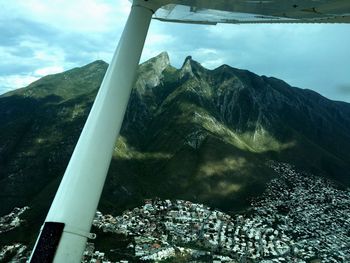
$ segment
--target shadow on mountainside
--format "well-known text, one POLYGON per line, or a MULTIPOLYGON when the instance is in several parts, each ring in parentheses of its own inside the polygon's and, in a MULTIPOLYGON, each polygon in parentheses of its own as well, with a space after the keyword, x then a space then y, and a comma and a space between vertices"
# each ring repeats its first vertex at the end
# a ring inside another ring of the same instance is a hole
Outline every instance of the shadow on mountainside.
MULTIPOLYGON (((250 199, 261 194, 270 180, 277 174, 265 164, 268 159, 287 162, 305 171, 330 178, 346 186, 350 185, 350 104, 330 101, 312 92, 291 87, 282 81, 272 78, 260 77, 250 72, 223 66, 211 71, 203 68, 200 64, 188 58, 181 69, 170 67, 167 55, 163 54, 140 67, 138 80, 132 93, 121 131, 110 167, 99 207, 103 212, 117 214, 142 204, 145 198, 184 199, 232 212, 242 211, 249 206, 250 199)), ((51 76, 30 86, 30 97, 25 88, 20 91, 21 95, 15 94, 0 97, 0 214, 7 214, 15 206, 29 205, 31 209, 23 217, 28 221, 23 226, 6 234, 1 242, 8 244, 17 240, 25 244, 34 241, 51 203, 89 112, 106 68, 105 64, 100 61, 72 71, 51 76), (45 83, 49 83, 49 89, 60 95, 60 87, 65 87, 61 96, 46 94, 45 83), (73 89, 74 96, 69 96, 69 86, 73 89)))

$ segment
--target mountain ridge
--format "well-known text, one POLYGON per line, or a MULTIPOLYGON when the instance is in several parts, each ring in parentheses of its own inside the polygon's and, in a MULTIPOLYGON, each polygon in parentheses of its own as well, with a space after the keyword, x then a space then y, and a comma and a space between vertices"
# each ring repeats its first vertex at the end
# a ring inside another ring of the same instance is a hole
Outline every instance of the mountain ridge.
MULTIPOLYGON (((332 179, 345 186, 350 185, 350 104, 331 101, 314 92, 292 87, 280 80, 223 65, 213 70, 206 69, 190 57, 186 58, 182 67, 178 69, 171 66, 167 53, 162 53, 140 65, 121 131, 121 135, 117 142, 99 209, 105 212, 116 214, 141 204, 145 198, 177 198, 199 202, 227 211, 237 211, 245 208, 250 199, 263 191, 267 182, 274 178, 275 174, 265 163, 270 159, 290 163, 307 171, 332 179)), ((5 214, 15 206, 31 205, 27 220, 29 225, 40 226, 60 181, 93 102, 107 67, 106 63, 97 61, 80 68, 49 76, 32 83, 26 88, 0 95, 0 180, 2 187, 0 214, 5 214)), ((29 234, 35 239, 36 231, 26 229, 29 234)), ((29 237, 22 237, 28 242, 29 237)))

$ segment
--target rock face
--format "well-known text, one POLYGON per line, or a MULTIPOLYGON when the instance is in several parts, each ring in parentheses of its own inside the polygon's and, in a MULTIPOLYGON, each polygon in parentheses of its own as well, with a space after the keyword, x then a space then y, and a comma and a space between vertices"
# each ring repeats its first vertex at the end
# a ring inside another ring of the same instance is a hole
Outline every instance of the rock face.
MULTIPOLYGON (((267 182, 276 175, 273 169, 265 165, 267 159, 283 161, 348 186, 350 181, 350 104, 331 101, 312 91, 292 87, 280 80, 229 67, 224 65, 214 70, 208 70, 188 56, 181 69, 171 67, 167 53, 162 54, 140 65, 137 80, 131 96, 120 136, 117 142, 99 209, 111 213, 118 213, 128 208, 140 205, 144 199, 154 197, 184 199, 229 211, 244 209, 250 198, 262 192, 267 182)), ((32 209, 27 212, 27 221, 32 229, 21 229, 23 240, 34 239, 53 197, 88 114, 107 66, 103 61, 97 61, 88 65, 59 74, 44 77, 25 88, 0 96, 0 163, 1 201, 0 214, 9 213, 13 207, 29 205, 32 209)))

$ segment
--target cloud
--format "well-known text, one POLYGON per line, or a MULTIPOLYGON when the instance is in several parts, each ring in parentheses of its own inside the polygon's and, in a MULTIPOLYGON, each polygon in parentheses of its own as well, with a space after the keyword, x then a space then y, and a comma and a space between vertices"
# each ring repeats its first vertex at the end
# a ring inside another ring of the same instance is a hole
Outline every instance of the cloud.
POLYGON ((337 86, 337 91, 341 94, 346 95, 350 95, 350 83, 346 84, 345 84, 337 86))
MULTIPOLYGON (((346 25, 326 25, 322 24, 310 25, 281 25, 276 24, 272 25, 219 25, 215 27, 206 27, 205 30, 209 33, 207 37, 211 39, 203 43, 209 48, 213 48, 220 51, 218 55, 225 63, 235 67, 247 69, 261 75, 266 75, 280 78, 295 86, 312 89, 330 98, 337 99, 340 97, 336 88, 339 83, 349 82, 349 68, 350 54, 347 50, 350 43, 350 28, 346 25)), ((350 98, 342 96, 343 100, 350 101, 350 98)))
POLYGON ((146 39, 144 48, 142 53, 141 62, 142 62, 151 58, 157 55, 162 51, 167 49, 164 49, 165 46, 172 46, 176 39, 175 37, 169 34, 163 33, 159 33, 150 31, 146 39))
POLYGON ((46 67, 35 70, 34 74, 37 76, 42 77, 47 75, 52 74, 60 73, 64 71, 64 68, 60 66, 48 66, 50 67, 46 67))
POLYGON ((125 21, 125 16, 128 11, 130 5, 127 0, 122 0, 117 3, 115 1, 93 0, 77 0, 73 1, 63 0, 53 0, 49 1, 35 0, 28 0, 24 1, 15 1, 7 3, 4 7, 6 9, 11 13, 4 17, 18 18, 25 17, 29 20, 39 23, 43 23, 57 29, 65 29, 65 31, 88 32, 104 32, 109 30, 119 22, 118 16, 122 17, 125 21))
POLYGON ((198 48, 193 51, 192 55, 193 59, 194 59, 201 62, 202 66, 203 66, 209 69, 213 69, 218 67, 224 64, 224 60, 221 56, 219 50, 210 48, 198 48))
POLYGON ((12 90, 24 87, 37 80, 38 80, 38 77, 25 75, 10 75, 6 76, 0 76, 0 94, 2 94, 12 90))
MULTIPOLYGON (((172 65, 180 68, 186 56, 190 55, 204 66, 211 69, 224 64, 239 68, 247 69, 261 75, 279 77, 294 86, 312 89, 331 98, 350 100, 349 96, 345 97, 337 87, 343 83, 349 83, 349 69, 350 53, 348 49, 350 42, 350 29, 348 25, 278 25, 219 25, 215 26, 201 25, 190 25, 152 21, 142 56, 142 62, 164 51, 168 51, 172 65)), ((74 1, 62 0, 45 1, 41 0, 28 0, 26 1, 10 1, 5 4, 0 1, 0 76, 4 79, 7 75, 10 80, 15 78, 10 76, 27 76, 36 77, 38 72, 44 73, 46 68, 48 73, 55 69, 65 70, 86 64, 98 59, 102 59, 109 63, 113 54, 127 18, 131 5, 128 0, 78 0, 74 1)))
POLYGON ((89 63, 100 58, 109 63, 116 46, 131 5, 128 0, 115 1, 99 0, 79 0, 75 1, 61 0, 44 1, 38 0, 29 0, 27 1, 11 1, 5 4, 0 3, 0 76, 2 77, 0 85, 0 94, 5 90, 27 84, 38 76, 43 76, 44 72, 53 73, 89 63), (20 83, 21 75, 24 80, 20 83), (13 85, 9 84, 12 80, 13 85))
POLYGON ((217 56, 218 54, 218 50, 210 48, 198 48, 194 50, 193 55, 201 57, 212 56, 217 56))

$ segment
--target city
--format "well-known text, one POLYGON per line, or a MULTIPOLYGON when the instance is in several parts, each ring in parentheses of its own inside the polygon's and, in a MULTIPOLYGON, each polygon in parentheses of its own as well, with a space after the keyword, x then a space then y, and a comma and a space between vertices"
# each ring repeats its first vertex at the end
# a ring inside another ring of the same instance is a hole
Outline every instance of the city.
POLYGON ((349 248, 350 242, 350 198, 349 191, 339 190, 336 186, 326 179, 296 171, 289 164, 269 162, 270 167, 274 169, 281 177, 272 180, 263 196, 258 199, 252 201, 252 208, 245 214, 231 216, 222 212, 203 205, 181 200, 145 200, 144 206, 124 213, 120 216, 103 215, 97 211, 94 225, 104 231, 134 236, 134 242, 128 246, 134 249, 135 256, 141 260, 159 261, 173 257, 185 257, 189 260, 218 260, 218 262, 350 262, 349 248))
MULTIPOLYGON (((350 262, 350 197, 349 190, 342 190, 334 184, 326 179, 297 171, 289 164, 270 161, 268 165, 278 173, 279 177, 272 180, 263 195, 252 201, 250 209, 244 213, 231 215, 204 205, 182 200, 162 200, 158 198, 145 200, 144 205, 125 212, 120 216, 104 215, 97 210, 93 223, 94 227, 106 233, 130 237, 130 242, 123 252, 129 255, 114 262, 222 262, 260 262, 264 263, 275 262, 309 262, 313 263, 324 262, 350 262)), ((106 258, 114 251, 103 251, 95 250, 95 244, 89 241, 86 248, 82 262, 91 263, 96 262, 113 262, 106 258)), ((27 247, 21 244, 14 244, 1 248, 0 261, 9 255, 14 255, 19 260, 11 262, 22 262, 29 254, 27 247)), ((2 233, 9 231, 19 225, 21 221, 19 217, 28 207, 22 209, 16 208, 11 214, 0 218, 2 233)))

